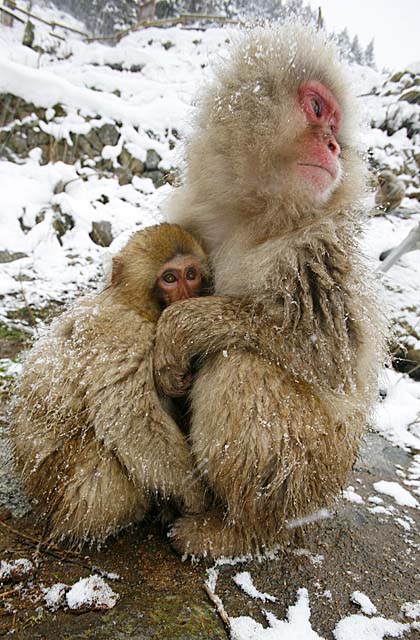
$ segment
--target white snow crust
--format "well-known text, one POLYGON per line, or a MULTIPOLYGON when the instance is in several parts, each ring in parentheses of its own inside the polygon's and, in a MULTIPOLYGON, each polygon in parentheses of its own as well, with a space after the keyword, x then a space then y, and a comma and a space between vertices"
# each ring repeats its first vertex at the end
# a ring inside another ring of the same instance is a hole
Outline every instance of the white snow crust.
POLYGON ((410 630, 411 626, 409 624, 405 624, 381 617, 368 618, 362 615, 352 615, 345 618, 338 623, 333 633, 336 640, 382 640, 386 637, 399 638, 403 637, 404 633, 410 630))
POLYGON ((233 580, 246 594, 255 599, 261 600, 263 602, 269 601, 271 602, 275 602, 278 600, 273 596, 272 596, 267 593, 263 593, 258 590, 254 585, 252 578, 249 572, 242 572, 237 574, 233 578, 233 580))
POLYGON ((66 593, 66 598, 67 604, 70 609, 79 609, 85 607, 92 607, 102 609, 102 608, 109 609, 114 607, 119 597, 107 584, 101 576, 93 575, 89 577, 81 579, 72 586, 70 590, 66 593))
POLYGON ((21 558, 22 559, 13 560, 9 562, 2 560, 0 562, 0 582, 7 581, 14 576, 18 576, 23 579, 30 574, 31 574, 34 569, 34 565, 31 561, 27 559, 21 558))
POLYGON ((354 591, 350 596, 351 601, 359 605, 361 609, 362 613, 369 615, 373 615, 377 613, 377 609, 368 596, 363 593, 359 591, 354 591))
POLYGON ((394 499, 396 503, 402 506, 406 506, 416 508, 420 507, 419 503, 415 497, 406 489, 404 488, 396 482, 391 482, 382 480, 373 484, 376 491, 383 494, 390 496, 394 499))
POLYGON ((70 587, 63 583, 57 583, 48 588, 43 588, 44 600, 45 604, 48 609, 55 611, 64 604, 65 600, 65 596, 70 587))
POLYGON ((350 486, 346 488, 348 489, 343 490, 342 494, 344 498, 350 502, 352 502, 358 504, 363 504, 364 502, 362 496, 355 491, 353 486, 350 486))
POLYGON ((417 620, 420 616, 420 600, 418 600, 414 602, 406 602, 401 608, 402 613, 407 617, 410 618, 417 620))
POLYGON ((283 621, 278 620, 271 612, 264 611, 269 627, 265 628, 259 623, 249 617, 245 616, 230 619, 233 640, 279 640, 280 637, 283 640, 323 640, 323 638, 312 629, 310 622, 310 612, 308 591, 304 588, 298 590, 296 604, 288 608, 287 616, 287 620, 283 621))

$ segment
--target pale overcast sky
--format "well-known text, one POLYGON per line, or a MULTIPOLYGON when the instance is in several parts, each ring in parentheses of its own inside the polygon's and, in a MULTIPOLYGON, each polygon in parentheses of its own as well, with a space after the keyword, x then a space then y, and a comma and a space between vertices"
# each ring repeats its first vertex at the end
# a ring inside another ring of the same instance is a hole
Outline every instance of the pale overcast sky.
POLYGON ((412 62, 420 61, 420 0, 310 0, 309 4, 313 7, 321 6, 322 12, 327 30, 340 31, 346 26, 351 37, 357 34, 363 49, 374 37, 376 61, 379 68, 399 69, 412 62))

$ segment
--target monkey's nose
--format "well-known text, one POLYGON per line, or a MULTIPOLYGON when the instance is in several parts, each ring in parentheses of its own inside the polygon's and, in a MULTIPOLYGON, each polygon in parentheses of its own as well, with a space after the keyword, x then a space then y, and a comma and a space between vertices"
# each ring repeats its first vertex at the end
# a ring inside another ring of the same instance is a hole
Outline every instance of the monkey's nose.
POLYGON ((328 136, 327 144, 328 148, 333 155, 335 156, 339 156, 341 151, 340 147, 334 136, 328 136))

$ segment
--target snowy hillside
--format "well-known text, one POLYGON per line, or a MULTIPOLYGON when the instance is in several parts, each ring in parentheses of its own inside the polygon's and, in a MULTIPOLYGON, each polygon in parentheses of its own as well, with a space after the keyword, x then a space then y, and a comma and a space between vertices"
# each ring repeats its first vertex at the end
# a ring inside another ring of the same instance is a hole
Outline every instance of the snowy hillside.
MULTIPOLYGON (((2 204, 0 211, 0 348, 3 335, 36 335, 46 319, 74 297, 98 286, 112 254, 120 248, 132 231, 162 220, 162 206, 172 187, 183 158, 182 141, 188 133, 194 110, 194 99, 215 62, 226 53, 235 34, 233 28, 211 28, 206 31, 173 27, 164 29, 150 28, 125 36, 116 46, 84 41, 82 35, 36 22, 33 49, 21 44, 25 25, 16 22, 12 28, 0 24, 0 185, 2 204)), ((357 469, 356 490, 350 486, 343 494, 343 501, 356 512, 360 549, 349 532, 347 520, 333 537, 340 563, 334 572, 344 576, 353 614, 335 613, 331 633, 338 640, 353 640, 357 638, 414 637, 420 627, 420 602, 404 602, 398 621, 387 618, 363 592, 347 588, 351 580, 375 595, 375 602, 385 601, 381 593, 377 593, 362 552, 370 537, 376 558, 382 539, 377 532, 385 521, 400 528, 404 537, 404 558, 415 566, 415 523, 420 497, 420 383, 389 369, 382 383, 383 402, 378 402, 372 422, 393 446, 399 482, 374 482, 357 469), (350 575, 340 544, 346 537, 351 540, 351 554, 361 558, 361 575, 350 575), (410 463, 407 472, 399 464, 402 448, 410 463), (375 527, 366 530, 369 516, 375 527)), ((367 118, 361 141, 372 168, 372 192, 366 195, 366 210, 373 211, 377 171, 390 168, 406 186, 406 196, 395 213, 378 212, 367 219, 362 248, 373 271, 379 266, 379 254, 399 244, 420 221, 420 181, 418 162, 420 155, 420 64, 391 77, 354 64, 348 71, 367 118)), ((287 594, 285 579, 274 583, 252 582, 259 571, 236 573, 235 564, 246 564, 248 558, 220 561, 207 571, 206 591, 218 610, 228 616, 218 595, 229 581, 227 595, 235 584, 247 599, 265 604, 256 620, 247 604, 244 615, 228 618, 232 639, 322 639, 310 615, 314 608, 329 612, 337 593, 330 592, 331 571, 328 575, 330 549, 320 543, 316 556, 307 549, 296 549, 296 555, 306 558, 309 569, 298 570, 299 591, 287 594), (288 602, 283 615, 266 612, 266 603, 288 602), (311 569, 316 575, 316 597, 303 585, 311 569), (234 575, 232 584, 227 570, 229 566, 234 575), (267 584, 261 592, 256 585, 267 584), (329 588, 320 587, 324 579, 329 588)), ((404 255, 386 274, 378 275, 395 329, 394 347, 412 369, 420 359, 420 249, 404 255), (396 344, 402 341, 405 351, 396 344)), ((58 583, 43 591, 46 609, 83 607, 92 585, 85 580, 69 585, 58 583), (74 607, 70 603, 76 589, 78 598, 74 607), (58 591, 68 604, 58 604, 58 591)), ((82 31, 86 28, 71 16, 32 3, 33 13, 82 31)), ((0 400, 3 381, 20 370, 19 359, 5 359, 0 351, 0 400)), ((404 565, 393 548, 385 567, 399 576, 404 565)), ((128 582, 130 591, 136 582, 147 589, 147 564, 128 582)), ((113 608, 118 597, 105 583, 106 595, 113 608)), ((0 578, 16 568, 1 560, 0 578)), ((152 578, 153 603, 162 583, 152 578)), ((153 558, 149 571, 161 562, 153 558)), ((144 563, 144 549, 136 556, 144 563)), ((388 600, 397 602, 390 588, 388 600)), ((12 488, 13 500, 22 500, 12 488)), ((172 594, 175 583, 167 579, 172 594)), ((0 468, 8 481, 8 469, 0 468)), ((133 557, 128 563, 138 570, 133 557)), ((274 572, 270 564, 267 581, 274 572)), ((293 563, 283 574, 289 576, 293 563)))
MULTIPOLYGON (((0 184, 3 200, 0 218, 0 321, 4 327, 33 332, 53 307, 96 285, 111 252, 117 250, 133 230, 161 220, 161 207, 182 160, 182 140, 188 132, 195 94, 210 72, 210 65, 227 52, 235 31, 231 28, 211 28, 206 31, 175 27, 164 29, 150 28, 126 36, 115 46, 84 42, 82 36, 62 30, 52 33, 50 27, 36 22, 34 48, 21 45, 24 26, 16 22, 13 28, 0 26, 0 184)), ((390 167, 406 185, 407 194, 396 214, 373 216, 367 224, 363 247, 375 270, 381 252, 398 244, 420 220, 418 159, 420 147, 418 89, 419 76, 415 68, 389 78, 366 67, 354 65, 348 68, 368 124, 362 142, 372 164, 372 194, 366 197, 367 210, 374 207, 375 171, 390 167)), ((410 360, 420 355, 420 254, 415 251, 404 256, 382 279, 387 303, 399 338, 410 352, 398 351, 410 360)), ((50 10, 46 17, 81 30, 84 26, 68 16, 50 10)), ((33 5, 34 12, 45 16, 44 10, 33 5)))

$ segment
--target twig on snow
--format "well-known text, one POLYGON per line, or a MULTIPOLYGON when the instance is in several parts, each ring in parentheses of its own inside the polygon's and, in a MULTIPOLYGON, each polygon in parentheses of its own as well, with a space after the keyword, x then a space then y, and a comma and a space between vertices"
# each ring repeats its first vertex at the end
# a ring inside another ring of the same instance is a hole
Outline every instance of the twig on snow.
POLYGON ((226 612, 220 599, 210 588, 207 584, 203 585, 203 589, 211 602, 212 602, 215 608, 217 613, 222 621, 228 633, 229 637, 231 633, 231 626, 229 618, 226 612))

